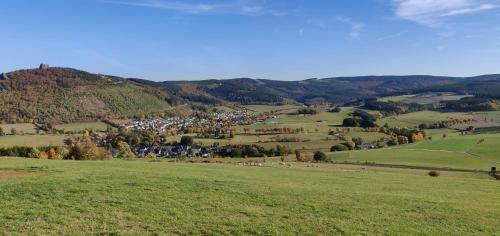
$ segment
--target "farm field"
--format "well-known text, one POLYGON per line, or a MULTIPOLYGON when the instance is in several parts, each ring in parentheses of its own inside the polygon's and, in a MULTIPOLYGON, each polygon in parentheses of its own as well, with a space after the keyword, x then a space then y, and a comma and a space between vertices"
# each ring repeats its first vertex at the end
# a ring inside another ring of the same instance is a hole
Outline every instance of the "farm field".
MULTIPOLYGON (((194 138, 194 143, 205 145, 211 145, 215 143, 219 143, 221 145, 225 145, 229 144, 230 140, 226 139, 219 139, 201 138, 194 138)), ((167 142, 180 142, 183 135, 178 135, 174 136, 171 136, 167 137, 167 142)), ((195 137, 196 134, 187 134, 184 136, 191 136, 195 137)))
POLYGON ((496 181, 484 174, 444 172, 437 178, 428 177, 427 171, 387 168, 324 164, 317 168, 307 168, 305 164, 293 164, 288 168, 270 164, 266 167, 253 167, 228 164, 198 164, 112 160, 108 161, 54 161, 16 158, 1 158, 0 166, 0 196, 2 203, 0 214, 0 227, 5 234, 71 234, 75 232, 86 232, 90 234, 256 234, 316 234, 331 235, 336 234, 443 235, 493 235, 499 232, 500 187, 496 181))
MULTIPOLYGON (((327 133, 335 130, 341 126, 343 121, 354 108, 350 107, 342 107, 341 112, 335 113, 322 111, 317 114, 311 115, 284 114, 269 120, 263 123, 236 127, 238 135, 229 143, 234 144, 256 144, 268 148, 272 148, 278 145, 283 145, 293 150, 300 149, 329 151, 330 147, 340 142, 327 133), (264 134, 254 133, 255 129, 274 129, 276 128, 289 128, 293 129, 302 128, 305 133, 291 134, 264 134), (301 142, 273 142, 272 138, 298 138, 301 142), (244 128, 251 129, 250 134, 244 134, 244 128)), ((362 132, 360 128, 350 128, 348 132, 343 134, 348 138, 359 137, 368 142, 376 141, 382 137, 387 137, 387 135, 376 132, 362 132)))
POLYGON ((60 146, 64 145, 64 140, 66 137, 66 135, 9 135, 5 136, 0 136, 0 147, 24 146, 30 146, 35 147, 53 145, 60 146))
POLYGON ((16 124, 0 124, 0 128, 2 128, 6 134, 11 134, 11 130, 14 128, 18 133, 32 134, 36 134, 35 125, 30 123, 18 123, 16 124))
POLYGON ((452 168, 475 170, 488 170, 493 166, 500 166, 500 156, 497 155, 500 153, 500 134, 469 135, 461 136, 454 134, 445 139, 435 137, 433 140, 414 144, 395 146, 391 148, 372 150, 331 153, 330 154, 334 161, 357 162, 364 162, 384 164, 389 164, 419 166, 429 167, 452 168))
POLYGON ((428 93, 424 94, 420 94, 406 95, 397 96, 383 97, 378 99, 379 101, 386 102, 390 101, 395 102, 411 103, 426 104, 434 104, 438 103, 442 101, 452 101, 459 100, 463 98, 468 97, 468 95, 461 95, 453 93, 428 93))
POLYGON ((256 113, 261 113, 274 111, 278 111, 295 110, 301 108, 302 106, 294 104, 291 104, 287 105, 276 106, 268 105, 251 105, 243 106, 247 109, 256 113))
POLYGON ((55 128, 59 129, 63 129, 66 131, 79 132, 85 130, 105 131, 108 126, 108 125, 102 122, 84 122, 80 123, 76 123, 64 124, 56 125, 55 128))
POLYGON ((425 123, 432 123, 440 121, 443 121, 451 119, 473 119, 474 115, 470 113, 451 112, 447 113, 432 111, 421 111, 395 116, 391 116, 387 117, 377 120, 377 124, 381 126, 387 123, 392 127, 414 127, 420 124, 425 123))

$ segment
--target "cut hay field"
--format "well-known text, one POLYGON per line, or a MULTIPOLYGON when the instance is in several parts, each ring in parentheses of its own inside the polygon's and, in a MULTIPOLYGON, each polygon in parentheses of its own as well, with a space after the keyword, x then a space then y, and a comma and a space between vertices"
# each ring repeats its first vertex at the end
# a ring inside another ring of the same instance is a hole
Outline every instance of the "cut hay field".
POLYGON ((9 135, 5 136, 0 136, 0 147, 24 146, 30 146, 34 147, 45 146, 51 145, 60 146, 64 145, 64 139, 67 137, 64 135, 9 135))
POLYGON ((2 209, 0 213, 0 228, 3 234, 42 235, 65 235, 80 232, 97 235, 147 235, 151 234, 216 235, 430 235, 494 235, 500 232, 500 220, 498 216, 500 205, 500 184, 485 174, 442 172, 439 178, 428 177, 427 171, 403 169, 324 164, 317 168, 307 168, 305 164, 293 163, 290 168, 270 164, 265 167, 253 167, 230 164, 197 164, 114 160, 110 161, 57 161, 11 158, 0 158, 0 194, 2 209))

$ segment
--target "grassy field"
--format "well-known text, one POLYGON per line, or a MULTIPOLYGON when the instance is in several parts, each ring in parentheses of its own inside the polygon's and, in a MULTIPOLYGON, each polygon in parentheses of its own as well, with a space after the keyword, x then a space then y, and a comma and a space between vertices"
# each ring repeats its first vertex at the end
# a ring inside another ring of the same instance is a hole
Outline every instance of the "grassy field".
POLYGON ((256 113, 261 113, 274 111, 291 110, 295 110, 302 107, 298 105, 292 104, 289 105, 274 106, 268 105, 249 105, 245 106, 245 108, 256 113))
POLYGON ((445 113, 433 111, 419 111, 421 112, 416 112, 395 116, 386 117, 377 121, 377 124, 381 125, 388 124, 392 127, 414 127, 420 124, 425 123, 434 123, 439 121, 443 121, 451 119, 465 119, 474 118, 474 114, 466 113, 453 112, 445 113))
POLYGON ((0 147, 23 146, 30 146, 34 147, 43 146, 53 145, 60 146, 64 145, 64 139, 67 137, 64 135, 9 135, 5 136, 0 136, 0 147))
MULTIPOLYGON (((230 142, 233 144, 257 144, 267 148, 276 147, 276 145, 283 145, 288 147, 293 150, 296 149, 307 149, 309 150, 316 149, 324 151, 329 151, 330 147, 338 143, 340 141, 332 139, 335 137, 329 135, 329 131, 333 131, 341 125, 343 120, 355 109, 351 107, 342 107, 340 112, 336 113, 326 112, 320 112, 314 115, 285 114, 269 120, 264 123, 235 127, 239 134, 230 142), (264 134, 258 135, 246 135, 242 132, 244 128, 248 128, 252 130, 259 129, 289 128, 294 129, 299 128, 303 128, 305 132, 297 134, 291 134, 269 135, 264 134), (296 137, 300 139, 300 142, 272 142, 272 138, 277 138, 280 137, 296 137)), ((360 137, 367 142, 372 142, 388 135, 377 133, 362 132, 360 128, 350 128, 351 132, 345 133, 345 137, 360 137)))
POLYGON ((435 137, 432 141, 427 141, 414 144, 395 146, 391 148, 383 149, 360 151, 332 153, 328 154, 336 161, 357 162, 365 162, 385 164, 392 164, 418 166, 448 168, 453 168, 475 170, 488 170, 493 166, 500 166, 500 156, 497 155, 500 153, 500 134, 493 134, 471 135, 459 136, 456 132, 446 138, 435 137))
MULTIPOLYGON (((226 145, 230 143, 230 140, 228 139, 219 139, 201 138, 194 138, 194 143, 200 144, 203 145, 211 145, 215 143, 219 143, 221 145, 226 145)), ((174 136, 171 136, 167 137, 167 142, 180 142, 183 135, 178 135, 174 136)), ((197 135, 193 134, 187 134, 184 136, 191 136, 195 137, 197 135)))
POLYGON ((11 134, 11 130, 14 128, 19 133, 32 134, 36 134, 35 125, 30 123, 20 123, 16 124, 0 124, 0 128, 2 128, 6 134, 11 134))
POLYGON ((500 185, 485 174, 443 172, 439 178, 428 177, 426 171, 326 164, 316 168, 308 168, 303 164, 294 164, 289 168, 277 166, 251 167, 226 164, 208 164, 154 163, 138 161, 53 161, 12 158, 1 158, 0 166, 0 197, 2 204, 0 215, 0 227, 3 234, 73 234, 77 232, 91 234, 125 234, 242 235, 339 235, 496 235, 500 230, 500 220, 497 213, 500 208, 500 185))
POLYGON ((435 103, 433 104, 439 103, 442 101, 450 101, 459 100, 465 97, 469 97, 466 95, 460 95, 452 93, 430 93, 426 94, 419 94, 409 95, 395 96, 383 97, 378 99, 379 101, 388 102, 388 101, 408 103, 431 104, 435 103))
POLYGON ((108 126, 108 125, 102 122, 83 122, 81 123, 76 123, 64 124, 56 125, 55 128, 59 129, 63 129, 66 131, 78 132, 81 131, 86 130, 105 131, 108 126))

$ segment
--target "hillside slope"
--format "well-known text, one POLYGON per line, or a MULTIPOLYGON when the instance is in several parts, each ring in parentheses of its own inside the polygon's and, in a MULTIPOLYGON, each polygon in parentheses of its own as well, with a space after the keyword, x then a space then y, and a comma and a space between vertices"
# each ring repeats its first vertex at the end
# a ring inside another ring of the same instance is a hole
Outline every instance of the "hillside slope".
POLYGON ((12 121, 68 121, 89 120, 103 117, 116 118, 133 116, 162 111, 170 107, 166 101, 169 97, 167 93, 143 84, 134 83, 118 77, 93 74, 69 68, 49 68, 47 69, 35 69, 14 71, 0 77, 0 119, 12 121))
MULTIPOLYGON (((0 75, 0 121, 49 121, 62 122, 90 120, 103 117, 114 118, 137 116, 164 112, 173 106, 186 105, 190 110, 195 104, 218 105, 229 102, 240 104, 274 104, 328 102, 342 104, 361 99, 384 96, 432 92, 450 92, 475 95, 487 99, 500 99, 500 75, 487 75, 465 78, 416 75, 412 76, 379 76, 341 77, 295 81, 283 81, 243 78, 224 80, 179 81, 156 82, 142 79, 126 79, 118 77, 91 73, 69 68, 41 68, 37 69, 21 70, 0 75)), ((451 104, 463 107, 463 104, 451 104)))
POLYGON ((323 101, 338 103, 344 103, 358 99, 380 96, 398 95, 402 94, 432 92, 452 92, 464 94, 472 94, 480 96, 487 96, 496 98, 500 97, 500 75, 490 75, 466 78, 417 75, 413 76, 378 76, 344 77, 317 79, 311 79, 300 81, 281 81, 243 78, 239 79, 195 81, 171 81, 149 84, 189 99, 194 94, 208 98, 236 102, 244 104, 283 103, 294 101, 305 103, 323 101))

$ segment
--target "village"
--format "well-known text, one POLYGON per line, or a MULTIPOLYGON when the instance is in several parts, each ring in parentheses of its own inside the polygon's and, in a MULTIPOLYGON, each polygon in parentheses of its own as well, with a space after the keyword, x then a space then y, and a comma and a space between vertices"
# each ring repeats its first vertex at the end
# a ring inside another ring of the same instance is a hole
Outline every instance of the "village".
POLYGON ((196 113, 189 117, 176 117, 158 118, 139 120, 135 120, 131 123, 123 125, 123 127, 129 130, 143 130, 154 131, 160 133, 166 132, 168 131, 183 132, 190 129, 200 129, 204 128, 219 129, 225 128, 237 125, 248 125, 256 122, 256 117, 248 112, 247 110, 238 110, 229 112, 223 111, 218 111, 207 113, 196 113))

